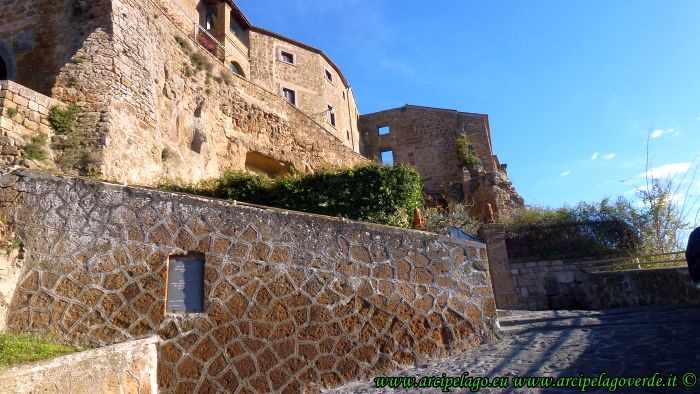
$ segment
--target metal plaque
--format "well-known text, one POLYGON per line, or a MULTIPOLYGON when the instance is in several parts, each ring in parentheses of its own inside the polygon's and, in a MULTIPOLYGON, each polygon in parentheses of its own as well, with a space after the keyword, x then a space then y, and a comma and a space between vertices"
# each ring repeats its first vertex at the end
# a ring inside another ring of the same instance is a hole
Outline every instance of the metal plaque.
POLYGON ((203 312, 204 268, 204 256, 184 256, 182 257, 171 257, 169 265, 168 276, 167 311, 172 312, 200 313, 203 312))

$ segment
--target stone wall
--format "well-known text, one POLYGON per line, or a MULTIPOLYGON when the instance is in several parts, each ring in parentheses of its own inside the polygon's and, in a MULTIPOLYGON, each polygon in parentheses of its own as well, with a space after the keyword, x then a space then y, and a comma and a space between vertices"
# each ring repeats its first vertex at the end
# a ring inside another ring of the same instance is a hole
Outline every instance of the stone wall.
POLYGON ((132 393, 146 394, 158 392, 156 379, 157 369, 157 344, 159 339, 156 335, 149 338, 131 341, 97 349, 87 350, 82 352, 0 370, 0 392, 14 394, 47 392, 56 393, 132 393))
POLYGON ((0 177, 3 201, 13 220, 17 231, 25 240, 25 266, 11 305, 8 328, 20 331, 56 330, 67 339, 80 344, 109 344, 152 333, 160 334, 158 378, 161 392, 235 391, 238 387, 257 392, 275 391, 298 392, 307 387, 331 387, 472 347, 490 340, 496 331, 496 311, 484 245, 427 233, 164 192, 106 184, 90 180, 58 177, 27 171, 17 171, 0 177), (204 314, 165 314, 168 256, 194 252, 204 254, 204 314))
POLYGON ((464 200, 466 204, 472 206, 471 211, 473 217, 482 219, 487 202, 491 204, 496 218, 512 209, 523 206, 524 202, 514 189, 505 171, 492 152, 488 115, 464 113, 452 110, 407 105, 400 108, 360 116, 360 125, 363 155, 370 158, 379 158, 382 151, 392 150, 394 162, 407 164, 416 168, 421 176, 427 194, 443 196, 448 200, 459 202, 464 200), (456 140, 462 134, 467 135, 483 164, 469 168, 463 165, 457 154, 456 140), (385 135, 378 135, 378 127, 389 126, 390 132, 385 135))
POLYGON ((75 54, 96 30, 104 28, 109 25, 110 11, 110 2, 106 0, 83 1, 63 0, 54 1, 48 0, 30 0, 26 1, 4 1, 2 7, 3 22, 0 26, 0 60, 10 64, 13 69, 10 78, 25 86, 46 95, 50 94, 60 70, 75 54))
MULTIPOLYGON (((22 153, 23 148, 32 138, 42 134, 49 140, 53 134, 48 118, 50 108, 60 102, 10 81, 0 81, 0 163, 4 165, 17 165, 21 163, 29 166, 28 162, 23 162, 22 153)), ((51 160, 53 154, 47 143, 46 148, 51 160)), ((31 165, 39 166, 45 163, 36 162, 31 165)))
POLYGON ((585 303, 589 309, 600 309, 616 307, 630 307, 648 305, 686 304, 700 304, 700 290, 693 285, 687 266, 674 268, 626 270, 622 271, 598 272, 589 274, 583 290, 585 303))
POLYGON ((344 78, 318 51, 305 45, 265 30, 257 28, 250 31, 251 71, 251 79, 273 92, 282 92, 282 88, 294 89, 297 96, 297 104, 302 111, 313 116, 316 121, 320 123, 348 146, 359 153, 358 111, 354 98, 344 78), (280 51, 285 51, 294 55, 294 65, 280 60, 280 51), (334 108, 336 125, 331 125, 328 110, 328 104, 334 108), (326 70, 331 74, 331 81, 326 76, 326 70))
POLYGON ((186 38, 188 33, 181 31, 152 1, 114 0, 114 43, 117 54, 115 65, 121 86, 111 100, 111 130, 104 149, 102 171, 108 179, 144 184, 152 184, 163 178, 179 178, 191 181, 219 175, 224 169, 245 169, 248 152, 256 152, 285 165, 290 165, 301 171, 310 171, 326 166, 349 165, 363 162, 364 158, 353 152, 338 138, 284 99, 279 93, 272 93, 231 72, 206 51, 197 50, 213 67, 211 72, 197 71, 189 53, 178 45, 175 37, 186 38))

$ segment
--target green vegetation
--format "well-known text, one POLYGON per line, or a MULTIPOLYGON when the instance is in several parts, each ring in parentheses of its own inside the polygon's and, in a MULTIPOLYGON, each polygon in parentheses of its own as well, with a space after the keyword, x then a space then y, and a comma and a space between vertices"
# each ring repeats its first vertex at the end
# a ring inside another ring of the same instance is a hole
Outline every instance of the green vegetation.
POLYGON ((6 114, 9 118, 13 118, 18 112, 17 109, 13 108, 7 108, 6 110, 6 114))
POLYGON ((73 353, 82 350, 59 342, 52 336, 44 334, 20 334, 0 333, 0 368, 27 362, 50 358, 62 355, 73 353))
POLYGON ((24 155, 23 153, 24 158, 37 161, 42 162, 46 161, 49 157, 48 153, 46 149, 47 137, 44 133, 40 133, 32 138, 28 144, 23 147, 24 155))
POLYGON ((194 67, 197 72, 202 71, 206 71, 209 75, 213 70, 213 65, 209 59, 208 55, 200 51, 196 52, 190 53, 190 58, 192 66, 194 67))
POLYGON ((93 177, 99 177, 99 153, 92 151, 90 143, 94 138, 88 130, 77 127, 78 120, 82 115, 79 107, 74 104, 64 109, 58 106, 51 107, 48 119, 55 133, 51 141, 56 157, 56 164, 63 170, 67 172, 76 171, 83 175, 87 175, 93 177))
POLYGON ((190 44, 187 39, 184 38, 179 36, 175 36, 174 38, 177 43, 181 48, 182 50, 188 54, 192 54, 193 50, 192 46, 190 44))
POLYGON ((467 135, 462 135, 456 139, 455 143, 458 156, 461 161, 463 165, 471 166, 479 163, 479 159, 473 146, 467 135))
POLYGON ((81 55, 76 55, 71 59, 71 63, 76 64, 80 64, 84 62, 85 58, 81 55))
POLYGON ((53 129, 59 134, 65 135, 73 132, 74 130, 80 108, 76 105, 72 105, 64 109, 59 106, 51 106, 48 119, 53 129))
POLYGON ((172 156, 172 153, 168 147, 164 147, 162 151, 161 152, 161 159, 163 162, 167 162, 172 156))
POLYGON ((404 165, 389 166, 373 163, 352 168, 328 169, 308 175, 291 174, 280 178, 271 179, 246 172, 227 172, 219 178, 207 180, 195 185, 185 185, 170 183, 161 185, 161 189, 184 192, 269 206, 365 221, 402 227, 408 227, 412 224, 414 207, 422 207, 422 185, 417 171, 404 165))
POLYGON ((441 207, 426 208, 423 214, 425 231, 441 234, 447 234, 452 227, 458 228, 471 235, 476 236, 480 226, 480 223, 472 218, 469 213, 469 207, 463 204, 456 204, 448 209, 441 207))
POLYGON ((19 249, 23 247, 24 245, 24 241, 21 237, 17 236, 15 236, 10 240, 10 244, 13 249, 19 249))
POLYGON ((233 81, 233 80, 229 72, 223 71, 222 71, 220 75, 221 75, 221 79, 224 83, 224 84, 228 86, 232 85, 233 81))

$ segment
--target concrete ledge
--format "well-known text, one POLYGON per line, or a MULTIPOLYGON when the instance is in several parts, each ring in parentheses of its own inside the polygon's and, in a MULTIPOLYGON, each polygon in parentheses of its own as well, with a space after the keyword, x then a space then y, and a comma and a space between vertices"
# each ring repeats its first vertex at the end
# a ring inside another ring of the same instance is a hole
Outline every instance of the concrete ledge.
POLYGON ((157 393, 157 351, 156 346, 161 339, 157 336, 149 337, 68 355, 17 366, 0 371, 0 392, 7 393, 47 392, 58 393, 120 393, 125 392, 157 393))

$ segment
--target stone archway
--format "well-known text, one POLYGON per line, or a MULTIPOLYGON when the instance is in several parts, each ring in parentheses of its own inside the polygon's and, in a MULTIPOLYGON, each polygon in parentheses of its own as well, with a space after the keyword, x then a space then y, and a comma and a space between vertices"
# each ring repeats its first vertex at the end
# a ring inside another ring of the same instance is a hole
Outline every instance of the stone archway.
POLYGON ((4 41, 0 41, 0 80, 12 80, 16 79, 16 62, 12 48, 9 44, 4 41))

